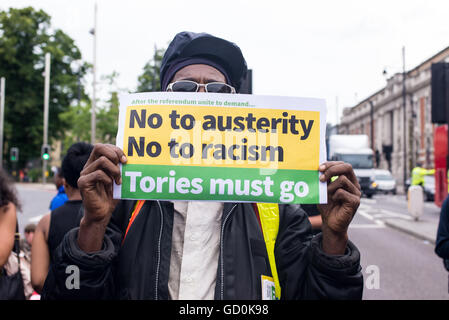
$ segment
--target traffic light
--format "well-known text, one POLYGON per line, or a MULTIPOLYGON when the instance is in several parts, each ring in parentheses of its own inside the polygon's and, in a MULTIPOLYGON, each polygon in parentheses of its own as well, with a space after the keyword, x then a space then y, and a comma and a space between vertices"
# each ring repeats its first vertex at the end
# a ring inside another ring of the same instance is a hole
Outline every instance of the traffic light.
POLYGON ((445 124, 448 120, 449 98, 449 63, 442 62, 440 63, 435 63, 431 65, 431 119, 432 123, 445 124))
POLYGON ((10 158, 11 162, 15 162, 19 161, 19 149, 16 147, 12 147, 10 150, 10 158))
POLYGON ((45 160, 49 160, 50 158, 50 146, 48 145, 43 145, 42 148, 42 159, 45 160))

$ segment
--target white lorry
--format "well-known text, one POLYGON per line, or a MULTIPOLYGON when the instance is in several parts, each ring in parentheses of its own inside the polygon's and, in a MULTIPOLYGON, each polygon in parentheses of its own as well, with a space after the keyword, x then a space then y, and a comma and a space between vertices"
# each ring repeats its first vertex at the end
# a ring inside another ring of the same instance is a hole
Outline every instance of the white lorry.
POLYGON ((328 159, 332 161, 343 161, 351 164, 358 179, 363 194, 370 198, 376 193, 375 173, 373 159, 374 152, 369 146, 369 139, 367 135, 330 135, 328 143, 328 159))

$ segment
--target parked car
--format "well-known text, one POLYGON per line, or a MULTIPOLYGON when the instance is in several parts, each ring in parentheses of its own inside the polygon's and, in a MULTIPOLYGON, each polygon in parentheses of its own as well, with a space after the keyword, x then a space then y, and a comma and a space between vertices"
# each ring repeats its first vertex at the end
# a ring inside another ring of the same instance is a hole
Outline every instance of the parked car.
POLYGON ((424 183, 423 187, 424 193, 424 197, 425 201, 434 201, 435 191, 435 176, 433 175, 427 175, 425 176, 424 177, 424 183))
POLYGON ((380 193, 385 193, 385 194, 389 193, 396 194, 396 181, 389 170, 385 170, 377 169, 375 171, 375 175, 374 182, 377 186, 377 192, 380 193))

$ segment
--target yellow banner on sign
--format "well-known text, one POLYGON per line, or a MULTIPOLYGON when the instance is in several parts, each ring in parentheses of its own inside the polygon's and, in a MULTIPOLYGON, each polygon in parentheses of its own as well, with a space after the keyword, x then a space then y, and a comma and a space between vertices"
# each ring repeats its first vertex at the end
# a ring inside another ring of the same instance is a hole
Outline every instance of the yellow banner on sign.
POLYGON ((320 153, 320 112, 314 111, 254 108, 198 106, 160 105, 127 106, 124 126, 123 149, 128 159, 128 164, 167 165, 174 165, 247 168, 266 168, 308 170, 317 170, 320 153))

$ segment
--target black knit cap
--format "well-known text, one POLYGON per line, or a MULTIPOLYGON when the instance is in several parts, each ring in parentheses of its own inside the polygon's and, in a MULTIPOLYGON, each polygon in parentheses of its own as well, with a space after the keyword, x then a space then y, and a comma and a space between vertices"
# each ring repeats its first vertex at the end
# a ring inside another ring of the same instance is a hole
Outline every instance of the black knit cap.
POLYGON ((189 58, 192 58, 192 64, 197 63, 198 59, 204 58, 203 61, 214 67, 218 66, 219 71, 223 72, 225 76, 230 82, 229 84, 233 86, 238 90, 240 88, 241 82, 246 75, 247 71, 247 65, 245 60, 239 47, 233 43, 206 33, 196 33, 183 31, 177 34, 172 41, 166 51, 161 64, 160 78, 161 84, 161 89, 165 90, 175 73, 184 66, 189 65, 189 58), (210 60, 212 63, 207 63, 210 60))

